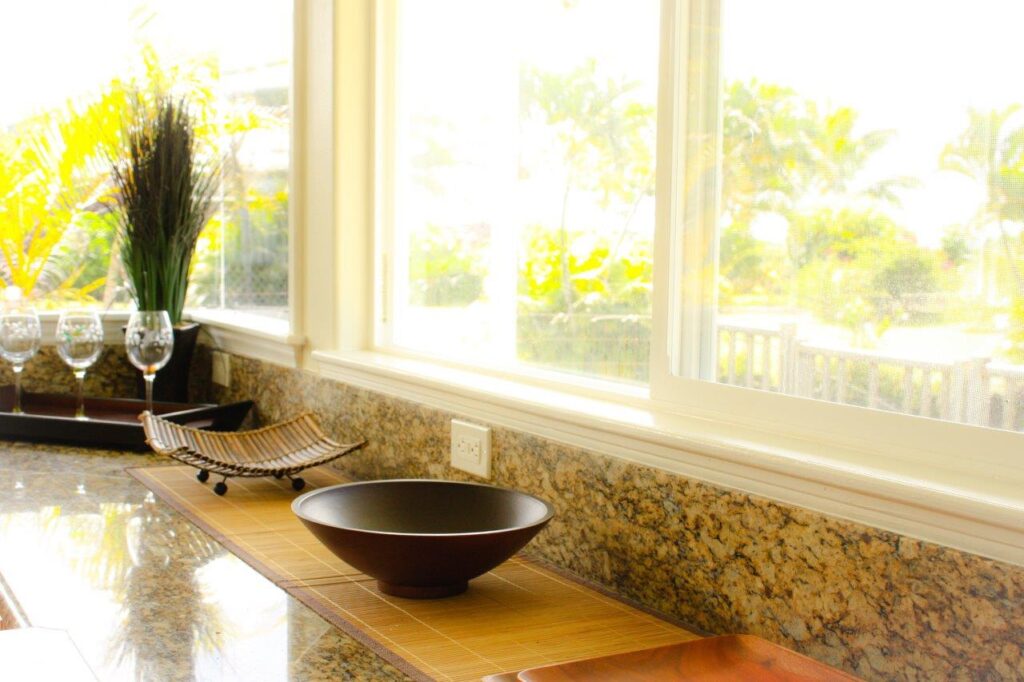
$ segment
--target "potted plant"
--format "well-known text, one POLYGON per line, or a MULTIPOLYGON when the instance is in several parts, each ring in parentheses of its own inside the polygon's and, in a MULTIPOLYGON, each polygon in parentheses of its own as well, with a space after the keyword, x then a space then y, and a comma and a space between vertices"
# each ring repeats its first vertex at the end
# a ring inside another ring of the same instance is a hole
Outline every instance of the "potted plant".
POLYGON ((112 161, 112 178, 115 190, 115 212, 120 255, 130 292, 139 310, 167 310, 174 328, 174 354, 159 376, 154 388, 154 399, 187 403, 188 372, 198 333, 198 324, 181 322, 188 285, 190 266, 199 235, 212 214, 218 181, 216 164, 201 158, 193 120, 187 100, 160 93, 148 99, 141 94, 135 94, 124 128, 123 157, 112 161))

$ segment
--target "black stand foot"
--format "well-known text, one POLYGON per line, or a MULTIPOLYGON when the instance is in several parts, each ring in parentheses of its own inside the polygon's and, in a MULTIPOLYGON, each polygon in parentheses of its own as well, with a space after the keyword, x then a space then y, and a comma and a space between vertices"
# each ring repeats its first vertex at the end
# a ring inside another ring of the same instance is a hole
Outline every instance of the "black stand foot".
POLYGON ((223 481, 217 483, 214 487, 214 492, 218 495, 222 496, 226 493, 228 488, 226 483, 223 481))
POLYGON ((305 486, 305 482, 303 478, 297 477, 291 480, 293 490, 298 491, 302 490, 305 486))
POLYGON ((208 481, 210 475, 207 470, 201 470, 197 473, 196 477, 199 481, 204 483, 208 481))
POLYGON ((277 479, 282 479, 284 475, 281 473, 274 473, 273 476, 277 479))

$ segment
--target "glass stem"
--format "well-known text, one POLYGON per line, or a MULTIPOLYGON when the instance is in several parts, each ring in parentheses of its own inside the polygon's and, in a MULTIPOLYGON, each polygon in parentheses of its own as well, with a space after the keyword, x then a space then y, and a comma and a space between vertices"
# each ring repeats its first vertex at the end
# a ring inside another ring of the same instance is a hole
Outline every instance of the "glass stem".
POLYGON ((76 386, 77 404, 75 416, 76 419, 86 419, 84 404, 84 388, 85 370, 75 370, 74 375, 76 379, 76 386))
POLYGON ((12 413, 17 414, 22 414, 21 397, 22 390, 21 385, 21 377, 23 366, 15 363, 12 368, 14 379, 14 386, 15 392, 12 413))
POLYGON ((144 375, 146 400, 147 410, 152 414, 154 414, 153 401, 153 386, 155 378, 155 372, 145 372, 144 375))

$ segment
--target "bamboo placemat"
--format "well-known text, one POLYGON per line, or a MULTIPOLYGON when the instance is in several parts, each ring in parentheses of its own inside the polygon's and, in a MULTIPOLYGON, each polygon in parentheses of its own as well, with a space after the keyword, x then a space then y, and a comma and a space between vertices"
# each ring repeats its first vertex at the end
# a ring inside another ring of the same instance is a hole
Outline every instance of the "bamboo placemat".
MULTIPOLYGON (((380 594, 373 579, 351 568, 322 546, 291 512, 290 503, 297 496, 286 482, 273 479, 231 479, 229 493, 222 498, 195 480, 195 470, 185 465, 128 469, 130 474, 272 581, 415 679, 476 680, 489 674, 676 643, 697 638, 695 634, 518 556, 471 582, 466 594, 439 600, 408 600, 380 594)), ((312 469, 303 474, 309 486, 317 487, 345 482, 330 469, 312 469)))

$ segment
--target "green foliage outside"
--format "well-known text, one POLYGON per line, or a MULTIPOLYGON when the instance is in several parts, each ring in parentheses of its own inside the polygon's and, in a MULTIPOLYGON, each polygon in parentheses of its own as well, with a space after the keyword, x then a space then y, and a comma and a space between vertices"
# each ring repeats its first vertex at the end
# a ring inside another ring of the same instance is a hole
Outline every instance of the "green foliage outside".
POLYGON ((63 107, 25 120, 0 135, 0 274, 4 285, 17 287, 26 295, 53 305, 87 302, 102 294, 107 275, 94 261, 83 259, 83 253, 109 254, 113 232, 107 222, 96 218, 95 213, 106 191, 103 168, 109 153, 115 149, 121 109, 126 104, 126 92, 121 83, 115 80, 103 95, 88 103, 69 103, 63 107))
POLYGON ((521 75, 521 119, 540 123, 552 133, 552 148, 559 150, 565 174, 558 225, 529 227, 522 236, 518 291, 517 348, 520 359, 576 372, 641 381, 648 379, 652 247, 649 235, 637 233, 633 221, 641 202, 654 195, 654 107, 638 101, 635 82, 598 76, 596 63, 591 59, 568 73, 558 74, 527 68, 521 75), (612 233, 581 229, 573 213, 573 199, 597 202, 608 214, 620 216, 620 224, 612 233))
MULTIPOLYGON (((892 131, 862 131, 853 107, 826 108, 783 85, 753 81, 725 83, 723 91, 718 304, 721 310, 767 309, 812 311, 821 322, 846 326, 853 344, 869 346, 893 326, 962 322, 967 313, 1010 316, 1006 358, 1024 363, 1024 128, 1019 104, 990 111, 969 111, 962 131, 951 131, 949 145, 937 152, 936 167, 964 175, 984 189, 985 201, 969 224, 948 226, 939 248, 924 247, 893 217, 902 194, 915 186, 914 178, 892 177, 863 186, 862 171, 891 140, 892 131), (986 301, 965 301, 965 281, 986 252, 986 301), (784 227, 784 238, 772 241, 758 235, 767 217, 784 227)), ((221 102, 214 95, 221 74, 213 61, 167 66, 150 50, 143 50, 139 75, 114 80, 96 97, 35 116, 0 134, 0 278, 47 306, 124 300, 116 265, 114 229, 100 202, 109 187, 103 168, 106 156, 118 147, 125 92, 134 87, 186 85, 202 121, 197 133, 225 167, 223 210, 204 231, 193 265, 190 301, 201 306, 284 306, 287 302, 287 178, 283 172, 252 172, 243 168, 241 146, 248 135, 287 125, 287 100, 277 90, 221 102)), ((634 223, 638 207, 654 193, 654 110, 639 99, 635 83, 601 75, 594 60, 560 74, 526 68, 521 75, 521 119, 550 132, 550 147, 567 170, 555 218, 525 230, 518 256, 518 349, 523 360, 577 369, 630 379, 645 379, 650 328, 651 242, 634 223), (592 201, 620 220, 618 227, 589 230, 577 207, 592 201)), ((409 263, 413 305, 468 305, 484 296, 486 229, 433 226, 413 236, 409 263)), ((453 163, 442 139, 448 130, 444 121, 431 121, 436 139, 423 160, 422 182, 429 184, 431 167, 453 163)))
POLYGON ((17 287, 40 308, 59 308, 68 304, 108 306, 128 301, 118 259, 110 257, 118 248, 112 216, 107 212, 110 191, 109 158, 121 156, 123 121, 131 91, 185 93, 198 119, 197 138, 209 158, 224 159, 223 205, 230 210, 211 221, 197 248, 190 299, 193 303, 223 305, 244 297, 224 300, 225 283, 219 274, 223 247, 238 248, 243 233, 264 247, 233 252, 229 257, 243 260, 243 270, 258 277, 273 294, 265 298, 270 306, 287 304, 287 181, 284 172, 272 178, 250 177, 237 161, 237 151, 248 133, 287 125, 287 100, 265 107, 235 97, 235 101, 218 100, 215 93, 220 74, 216 60, 208 59, 182 64, 163 64, 153 49, 147 46, 141 49, 138 66, 111 80, 98 94, 33 116, 0 133, 0 280, 5 287, 17 287))
POLYGON ((562 250, 560 232, 534 224, 523 234, 518 282, 519 300, 517 346, 519 359, 587 374, 639 381, 647 381, 651 329, 652 245, 649 240, 635 239, 624 245, 610 238, 579 232, 569 232, 570 250, 562 250), (566 280, 571 284, 573 305, 569 312, 563 308, 565 298, 562 287, 566 280))
POLYGON ((473 229, 459 230, 446 229, 436 225, 430 225, 424 230, 413 234, 410 242, 409 277, 412 287, 410 302, 414 305, 429 306, 466 306, 482 297, 486 269, 482 253, 490 233, 482 226, 473 229))
POLYGON ((288 303, 288 210, 289 190, 287 169, 254 170, 245 166, 242 159, 247 140, 253 135, 287 131, 289 116, 287 90, 280 88, 235 95, 219 103, 218 117, 223 122, 211 138, 222 164, 222 210, 214 216, 200 240, 194 261, 189 299, 191 305, 199 307, 242 309, 286 310, 288 303))
POLYGON ((894 322, 923 322, 915 296, 937 293, 944 287, 938 269, 942 263, 940 256, 916 245, 913 233, 894 223, 885 208, 898 205, 900 190, 914 187, 915 180, 903 177, 890 178, 865 186, 855 186, 858 176, 872 156, 884 148, 893 133, 885 130, 857 134, 857 113, 848 106, 825 111, 791 89, 756 81, 728 83, 725 88, 723 118, 722 228, 719 269, 719 303, 724 308, 756 305, 812 311, 824 322, 848 327, 854 345, 869 345, 894 322), (753 237, 755 221, 769 215, 786 227, 784 245, 753 237))
POLYGON ((190 304, 198 307, 259 308, 284 309, 288 304, 288 217, 288 187, 287 172, 248 179, 242 195, 230 194, 225 197, 223 210, 213 216, 199 241, 191 275, 190 304))
MULTIPOLYGON (((565 172, 555 223, 529 226, 520 236, 518 260, 517 353, 522 360, 566 370, 645 382, 648 374, 652 269, 651 234, 640 232, 634 222, 640 204, 653 196, 654 109, 636 98, 637 83, 599 75, 597 62, 589 60, 567 73, 552 73, 526 67, 521 74, 521 120, 548 132, 547 145, 565 172), (620 222, 615 227, 588 231, 576 212, 576 202, 594 202, 620 222)), ((433 225, 411 236, 409 266, 411 288, 409 304, 428 306, 465 306, 483 298, 488 229, 433 225)), ((433 193, 441 190, 429 171, 450 166, 455 162, 443 143, 451 129, 439 120, 421 120, 426 152, 418 159, 417 182, 433 193)))
MULTIPOLYGON (((852 346, 871 347, 894 326, 926 326, 992 319, 1001 309, 989 301, 1003 299, 1011 320, 1006 358, 1024 363, 1024 289, 1021 228, 1024 224, 1024 129, 1017 105, 992 112, 969 111, 964 131, 951 131, 948 147, 937 151, 936 167, 963 174, 984 186, 988 198, 971 224, 947 226, 939 247, 920 245, 914 232, 896 220, 902 196, 920 183, 913 177, 890 177, 864 183, 864 169, 891 141, 894 131, 862 129, 856 109, 846 106, 826 108, 782 85, 751 80, 723 85, 718 306, 721 311, 763 310, 810 311, 823 323, 847 328, 852 346), (995 283, 983 302, 966 293, 983 252, 987 253, 988 280, 995 283), (766 240, 762 233, 767 219, 782 238, 766 240), (998 249, 989 236, 994 226, 998 231, 998 249)), ((549 223, 530 225, 523 234, 518 259, 518 353, 522 360, 619 378, 645 380, 650 327, 651 243, 632 223, 638 206, 653 195, 653 108, 638 101, 635 83, 600 75, 593 60, 560 74, 525 68, 522 74, 521 120, 545 128, 566 172, 560 204, 549 223), (577 202, 590 202, 621 218, 621 228, 589 230, 577 216, 577 202)), ((440 248, 446 228, 432 227, 427 243, 414 242, 412 268, 414 305, 467 305, 482 296, 484 249, 464 241, 440 248)), ((447 165, 455 163, 435 134, 432 155, 447 165)), ((432 121, 430 130, 445 131, 444 122, 432 121)), ((429 180, 430 162, 422 175, 429 180)))
POLYGON ((1004 108, 987 111, 969 110, 967 127, 943 149, 939 159, 941 167, 968 177, 984 188, 985 201, 971 222, 961 228, 966 240, 973 237, 975 243, 984 245, 985 232, 994 226, 998 232, 998 241, 1002 254, 1001 262, 994 264, 1000 281, 999 290, 1010 298, 1009 312, 1011 322, 1008 334, 1007 359, 1024 364, 1024 280, 1022 276, 1024 240, 1021 228, 1024 223, 1024 124, 1021 119, 1021 105, 1014 104, 1004 108))

